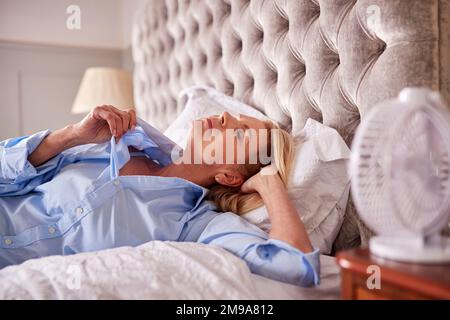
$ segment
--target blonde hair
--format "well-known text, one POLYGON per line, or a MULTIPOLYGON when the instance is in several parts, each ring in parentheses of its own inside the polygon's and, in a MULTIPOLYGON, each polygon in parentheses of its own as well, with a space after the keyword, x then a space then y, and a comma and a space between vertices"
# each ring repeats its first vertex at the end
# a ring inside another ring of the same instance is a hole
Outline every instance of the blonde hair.
MULTIPOLYGON (((263 201, 258 193, 245 193, 241 191, 240 187, 230 187, 219 184, 216 184, 209 189, 208 199, 214 202, 219 211, 226 212, 230 211, 240 215, 246 213, 263 205, 263 201)), ((272 150, 270 157, 273 164, 276 166, 277 172, 284 184, 287 185, 289 173, 291 168, 294 154, 294 139, 289 133, 279 127, 274 123, 267 121, 265 123, 270 132, 270 145, 269 150, 272 150)), ((247 179, 259 172, 262 164, 245 164, 244 175, 247 179)))

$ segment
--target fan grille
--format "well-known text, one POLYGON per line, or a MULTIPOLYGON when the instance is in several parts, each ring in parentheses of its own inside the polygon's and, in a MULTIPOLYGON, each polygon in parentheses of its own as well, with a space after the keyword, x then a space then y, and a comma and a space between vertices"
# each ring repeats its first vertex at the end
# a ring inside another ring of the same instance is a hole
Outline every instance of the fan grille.
POLYGON ((359 128, 355 137, 351 166, 352 174, 352 190, 358 210, 364 221, 377 233, 389 235, 404 231, 425 234, 429 234, 442 226, 442 217, 448 213, 450 200, 450 149, 449 144, 450 130, 448 122, 441 109, 427 106, 414 106, 402 105, 391 101, 386 104, 374 108, 359 128))

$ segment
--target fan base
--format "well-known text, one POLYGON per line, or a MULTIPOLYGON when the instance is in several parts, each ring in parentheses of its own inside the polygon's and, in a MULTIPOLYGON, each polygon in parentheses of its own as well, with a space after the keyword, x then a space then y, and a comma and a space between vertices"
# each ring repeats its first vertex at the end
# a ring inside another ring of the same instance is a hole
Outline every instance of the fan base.
POLYGON ((371 253, 379 257, 397 261, 415 263, 433 264, 450 262, 450 238, 438 237, 424 244, 421 240, 416 238, 402 237, 377 236, 370 239, 369 245, 371 253))

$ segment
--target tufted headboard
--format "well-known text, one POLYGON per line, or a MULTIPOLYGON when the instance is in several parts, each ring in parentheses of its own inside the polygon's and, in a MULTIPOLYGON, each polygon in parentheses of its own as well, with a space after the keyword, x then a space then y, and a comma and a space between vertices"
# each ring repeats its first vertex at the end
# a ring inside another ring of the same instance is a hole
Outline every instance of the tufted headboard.
MULTIPOLYGON (((450 102, 450 0, 150 0, 136 19, 133 31, 133 52, 136 108, 141 116, 160 129, 165 129, 181 111, 182 105, 177 105, 177 95, 182 89, 192 85, 208 85, 237 98, 262 111, 295 134, 302 128, 307 119, 311 117, 337 129, 349 144, 361 119, 375 103, 397 95, 404 86, 427 86, 440 91, 450 102)), ((369 234, 357 216, 350 200, 343 225, 335 249, 364 244, 369 234)))

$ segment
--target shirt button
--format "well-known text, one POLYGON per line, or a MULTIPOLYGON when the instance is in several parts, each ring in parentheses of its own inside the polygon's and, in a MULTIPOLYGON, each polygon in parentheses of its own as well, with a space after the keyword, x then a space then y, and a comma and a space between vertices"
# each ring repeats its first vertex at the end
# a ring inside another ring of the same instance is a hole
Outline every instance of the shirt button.
POLYGON ((78 214, 82 214, 84 210, 83 209, 82 207, 77 207, 76 210, 77 215, 78 214))
POLYGON ((5 239, 4 242, 6 245, 10 245, 14 242, 10 239, 5 239))
POLYGON ((54 227, 50 227, 49 226, 48 231, 50 234, 53 234, 57 231, 56 230, 54 227))
POLYGON ((114 183, 115 186, 117 186, 121 183, 120 182, 119 180, 115 180, 114 183))

